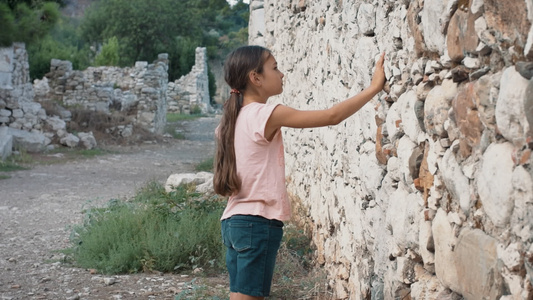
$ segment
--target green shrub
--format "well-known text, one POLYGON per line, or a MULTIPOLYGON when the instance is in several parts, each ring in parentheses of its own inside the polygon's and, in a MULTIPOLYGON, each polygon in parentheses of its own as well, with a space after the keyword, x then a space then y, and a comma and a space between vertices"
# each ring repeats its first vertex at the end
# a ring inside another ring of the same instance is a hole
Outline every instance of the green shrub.
POLYGON ((119 63, 119 43, 117 37, 110 37, 107 41, 102 47, 101 51, 95 58, 95 64, 98 66, 117 66, 119 63))
POLYGON ((192 105, 194 106, 191 106, 190 110, 190 114, 193 115, 201 115, 202 113, 201 107, 197 105, 192 105))
POLYGON ((214 168, 214 158, 212 157, 200 162, 197 166, 196 164, 195 170, 199 172, 203 171, 206 172, 213 172, 214 168))
POLYGON ((172 123, 172 122, 176 122, 188 120, 193 120, 203 116, 203 115, 196 114, 192 114, 192 110, 191 109, 191 114, 170 113, 169 112, 166 116, 167 122, 172 123))
POLYGON ((127 273, 156 270, 163 272, 171 272, 192 269, 199 267, 214 270, 221 268, 224 262, 223 257, 224 249, 220 239, 220 219, 224 205, 221 201, 192 192, 185 186, 180 187, 167 194, 159 183, 150 182, 130 201, 111 200, 105 208, 91 208, 86 211, 86 218, 83 224, 74 229, 72 242, 74 246, 64 253, 72 253, 73 259, 80 267, 96 269, 100 272, 108 274, 127 273))
POLYGON ((7 160, 5 161, 0 161, 0 172, 9 172, 21 170, 27 170, 28 168, 20 166, 12 160, 7 160))

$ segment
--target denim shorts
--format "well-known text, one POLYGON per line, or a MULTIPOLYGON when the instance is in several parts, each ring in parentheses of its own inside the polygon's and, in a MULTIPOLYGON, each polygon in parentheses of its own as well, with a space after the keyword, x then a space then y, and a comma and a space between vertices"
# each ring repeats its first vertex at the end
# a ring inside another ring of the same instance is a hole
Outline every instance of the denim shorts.
POLYGON ((283 222, 276 220, 270 220, 259 216, 245 215, 235 215, 227 219, 222 220, 221 229, 223 242, 226 247, 226 263, 230 279, 230 292, 259 297, 265 297, 269 296, 276 258, 283 234, 283 222))

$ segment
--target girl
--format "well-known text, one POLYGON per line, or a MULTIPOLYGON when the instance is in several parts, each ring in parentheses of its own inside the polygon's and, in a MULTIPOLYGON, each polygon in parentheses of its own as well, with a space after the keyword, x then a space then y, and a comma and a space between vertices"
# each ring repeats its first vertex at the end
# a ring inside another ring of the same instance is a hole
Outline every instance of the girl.
POLYGON ((290 208, 285 183, 284 151, 282 138, 281 127, 305 128, 336 125, 356 112, 382 90, 385 81, 384 68, 384 52, 378 61, 370 86, 356 95, 325 110, 303 111, 277 104, 267 104, 267 99, 282 92, 284 74, 278 69, 276 60, 270 51, 260 46, 244 46, 230 53, 225 63, 225 80, 231 88, 230 98, 225 104, 222 119, 216 131, 217 145, 215 161, 214 188, 217 194, 230 197, 221 219, 223 244, 227 247, 226 262, 230 278, 230 299, 263 299, 269 295, 276 257, 283 233, 283 221, 290 220, 290 208))

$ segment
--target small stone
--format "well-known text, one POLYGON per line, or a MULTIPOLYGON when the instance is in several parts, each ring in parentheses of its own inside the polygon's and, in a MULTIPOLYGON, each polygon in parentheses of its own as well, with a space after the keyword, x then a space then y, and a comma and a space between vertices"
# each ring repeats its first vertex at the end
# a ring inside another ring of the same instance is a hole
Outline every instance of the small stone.
POLYGON ((474 81, 480 78, 485 75, 490 71, 490 67, 485 67, 475 71, 469 75, 470 81, 474 81))
POLYGON ((106 285, 111 285, 115 283, 116 283, 116 279, 111 277, 106 277, 108 278, 104 278, 103 280, 106 285))
POLYGON ((515 66, 515 70, 523 77, 529 80, 533 77, 533 62, 526 62, 520 61, 522 62, 517 62, 515 66))
POLYGON ((452 69, 452 78, 453 82, 461 82, 469 78, 469 76, 468 72, 464 66, 457 66, 456 68, 452 69))

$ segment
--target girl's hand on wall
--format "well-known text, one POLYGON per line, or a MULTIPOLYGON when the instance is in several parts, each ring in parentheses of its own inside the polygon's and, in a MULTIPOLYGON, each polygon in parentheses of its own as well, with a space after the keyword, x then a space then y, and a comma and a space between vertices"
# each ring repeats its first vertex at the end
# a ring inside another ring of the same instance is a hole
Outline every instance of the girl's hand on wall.
POLYGON ((371 82, 370 87, 376 91, 377 94, 379 92, 383 89, 385 82, 384 61, 385 53, 384 51, 376 63, 376 65, 373 77, 371 82))

